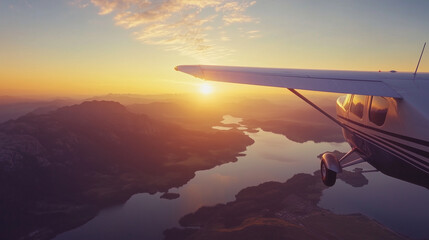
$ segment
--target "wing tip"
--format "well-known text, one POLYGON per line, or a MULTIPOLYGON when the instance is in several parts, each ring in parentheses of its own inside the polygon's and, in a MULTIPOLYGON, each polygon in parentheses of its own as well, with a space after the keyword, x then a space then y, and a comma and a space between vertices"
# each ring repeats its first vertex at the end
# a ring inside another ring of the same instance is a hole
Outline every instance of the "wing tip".
POLYGON ((204 79, 204 74, 202 69, 200 65, 179 65, 174 68, 177 71, 183 72, 198 78, 204 79))

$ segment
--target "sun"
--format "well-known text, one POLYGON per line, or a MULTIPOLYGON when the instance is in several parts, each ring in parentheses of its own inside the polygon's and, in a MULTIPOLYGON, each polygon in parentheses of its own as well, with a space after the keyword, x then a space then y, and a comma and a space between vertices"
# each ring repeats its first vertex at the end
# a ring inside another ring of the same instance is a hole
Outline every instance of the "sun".
POLYGON ((201 83, 199 90, 201 94, 208 95, 212 93, 213 91, 213 87, 208 83, 203 83, 202 85, 201 83))

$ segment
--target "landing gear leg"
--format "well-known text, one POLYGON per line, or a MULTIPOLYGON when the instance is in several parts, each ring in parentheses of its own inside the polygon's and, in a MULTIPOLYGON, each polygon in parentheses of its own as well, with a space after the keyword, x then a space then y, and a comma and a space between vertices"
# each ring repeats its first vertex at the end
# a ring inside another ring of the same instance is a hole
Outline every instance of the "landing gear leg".
POLYGON ((352 150, 345 154, 342 158, 338 160, 332 153, 326 153, 322 155, 321 162, 321 175, 323 183, 327 186, 332 186, 335 184, 336 180, 337 173, 341 173, 342 172, 342 168, 354 165, 359 163, 364 162, 364 160, 360 158, 352 161, 343 161, 347 158, 353 153, 359 150, 355 149, 357 148, 353 148, 352 150))

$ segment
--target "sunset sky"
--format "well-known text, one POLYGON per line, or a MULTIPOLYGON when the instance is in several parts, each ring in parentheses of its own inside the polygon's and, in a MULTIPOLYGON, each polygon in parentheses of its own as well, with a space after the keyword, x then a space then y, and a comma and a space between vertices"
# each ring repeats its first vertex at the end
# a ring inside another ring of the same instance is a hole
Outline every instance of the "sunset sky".
MULTIPOLYGON (((387 71, 394 69, 400 71, 414 71, 423 43, 429 40, 429 1, 425 0, 323 0, 91 0, 0 0, 0 95, 43 95, 58 96, 91 95, 111 93, 155 94, 193 92, 202 81, 173 70, 174 66, 182 64, 210 64, 273 67, 387 71)), ((257 88, 216 84, 216 90, 253 91, 257 88)), ((429 52, 422 59, 420 70, 429 72, 429 52)))

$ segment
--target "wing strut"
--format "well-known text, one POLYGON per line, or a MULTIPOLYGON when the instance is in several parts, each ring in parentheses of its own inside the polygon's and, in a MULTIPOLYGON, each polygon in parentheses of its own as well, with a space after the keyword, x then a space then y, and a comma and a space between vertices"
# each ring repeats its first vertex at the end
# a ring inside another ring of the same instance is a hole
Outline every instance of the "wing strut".
POLYGON ((416 69, 413 75, 414 75, 414 79, 415 79, 419 66, 424 52, 426 44, 426 42, 425 42, 420 56, 416 69))
POLYGON ((339 121, 333 117, 325 111, 312 102, 297 91, 296 90, 292 88, 288 88, 289 92, 290 91, 297 96, 310 105, 324 115, 337 124, 341 127, 345 128, 345 126, 339 121))

